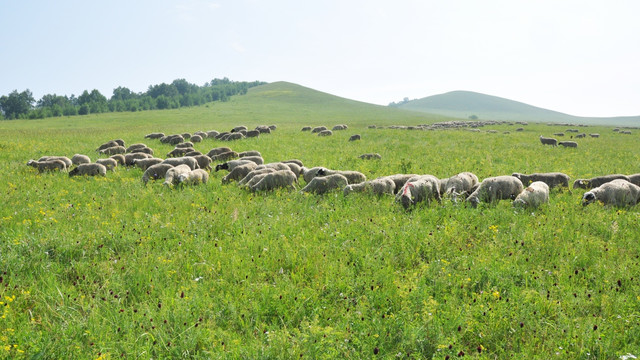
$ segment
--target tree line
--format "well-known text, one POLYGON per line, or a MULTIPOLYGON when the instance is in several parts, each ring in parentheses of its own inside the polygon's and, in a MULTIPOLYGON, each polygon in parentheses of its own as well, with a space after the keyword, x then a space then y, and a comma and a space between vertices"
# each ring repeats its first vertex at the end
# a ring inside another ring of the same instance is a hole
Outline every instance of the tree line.
POLYGON ((227 101, 232 95, 245 95, 250 87, 265 84, 264 82, 241 82, 231 81, 226 77, 222 79, 214 79, 201 86, 190 83, 183 79, 177 79, 168 84, 151 85, 144 93, 136 93, 125 87, 119 87, 113 90, 113 94, 109 99, 97 90, 85 91, 79 96, 70 96, 51 94, 44 95, 40 100, 36 101, 29 89, 20 92, 15 90, 9 94, 0 97, 0 119, 40 119, 48 117, 83 115, 110 112, 131 112, 158 109, 173 109, 181 107, 195 106, 215 101, 227 101))

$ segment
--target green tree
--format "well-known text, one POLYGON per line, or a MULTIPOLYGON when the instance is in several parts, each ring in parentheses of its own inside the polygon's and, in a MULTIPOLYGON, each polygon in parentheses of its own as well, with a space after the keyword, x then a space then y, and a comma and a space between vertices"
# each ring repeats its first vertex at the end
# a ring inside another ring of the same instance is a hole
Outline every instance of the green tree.
POLYGON ((14 119, 22 117, 26 117, 33 108, 33 104, 35 100, 30 90, 28 89, 20 93, 15 90, 8 95, 0 97, 0 110, 6 119, 14 119))

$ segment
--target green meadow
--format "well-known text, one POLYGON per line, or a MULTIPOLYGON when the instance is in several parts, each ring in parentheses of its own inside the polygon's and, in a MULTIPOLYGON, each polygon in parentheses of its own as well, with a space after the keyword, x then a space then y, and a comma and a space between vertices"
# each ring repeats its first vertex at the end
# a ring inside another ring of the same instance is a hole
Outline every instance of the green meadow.
POLYGON ((227 102, 182 109, 0 122, 0 359, 149 359, 153 358, 236 359, 308 358, 313 359, 451 359, 464 356, 481 359, 617 359, 628 354, 640 356, 640 207, 616 208, 580 204, 584 190, 552 190, 549 203, 534 211, 513 209, 509 201, 472 207, 446 200, 405 210, 390 197, 335 192, 322 196, 286 191, 252 193, 233 184, 221 185, 225 171, 213 172, 207 185, 168 189, 160 181, 143 186, 139 169, 121 167, 101 178, 70 177, 65 173, 42 173, 24 164, 45 155, 85 154, 98 159, 97 146, 117 137, 129 144, 144 142, 161 158, 174 147, 143 137, 150 132, 177 133, 214 130, 227 131, 236 126, 278 125, 274 133, 228 143, 206 138, 194 147, 204 153, 222 145, 237 151, 259 150, 267 163, 298 158, 307 166, 360 171, 370 179, 398 173, 432 174, 442 179, 467 170, 482 178, 504 174, 561 171, 575 179, 615 173, 640 173, 639 131, 627 136, 612 131, 613 127, 580 127, 581 132, 602 134, 599 138, 577 139, 578 149, 541 146, 538 135, 549 136, 568 127, 529 123, 522 132, 514 132, 519 125, 486 126, 478 133, 462 130, 423 131, 368 129, 368 125, 417 125, 450 120, 442 117, 345 100, 284 82, 255 87, 227 102), (347 124, 349 129, 324 138, 300 130, 303 126, 347 124), (358 154, 380 152, 383 160, 360 160, 358 154), (348 142, 349 135, 360 134, 362 141, 348 142))

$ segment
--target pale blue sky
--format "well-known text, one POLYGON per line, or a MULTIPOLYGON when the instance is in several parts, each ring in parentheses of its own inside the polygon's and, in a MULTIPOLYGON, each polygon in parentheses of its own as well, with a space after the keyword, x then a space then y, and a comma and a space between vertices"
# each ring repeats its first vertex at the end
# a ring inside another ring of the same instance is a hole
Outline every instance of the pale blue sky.
POLYGON ((592 116, 640 115, 640 2, 620 0, 595 1, 585 0, 452 0, 442 1, 394 0, 263 1, 259 0, 160 0, 70 1, 0 0, 0 96, 30 88, 37 100, 45 94, 78 95, 84 90, 97 89, 109 98, 114 88, 124 86, 136 92, 146 91, 148 86, 181 78, 200 85, 214 78, 228 77, 232 80, 288 81, 343 97, 383 105, 407 97, 414 99, 454 90, 470 90, 503 97, 575 115, 592 116))

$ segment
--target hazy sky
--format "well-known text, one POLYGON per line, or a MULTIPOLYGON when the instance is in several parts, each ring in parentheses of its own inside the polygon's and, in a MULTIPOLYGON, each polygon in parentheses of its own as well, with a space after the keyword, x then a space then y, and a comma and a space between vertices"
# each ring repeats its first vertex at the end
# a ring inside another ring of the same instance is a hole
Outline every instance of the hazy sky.
POLYGON ((288 81, 343 97, 383 105, 407 97, 414 99, 455 90, 469 90, 507 98, 574 115, 593 116, 640 115, 640 0, 610 0, 604 1, 578 0, 393 0, 163 0, 57 1, 0 0, 0 96, 30 88, 37 100, 46 94, 71 95, 96 89, 109 98, 114 88, 124 86, 136 92, 146 91, 148 86, 183 78, 200 86, 216 77, 242 81, 288 81))

